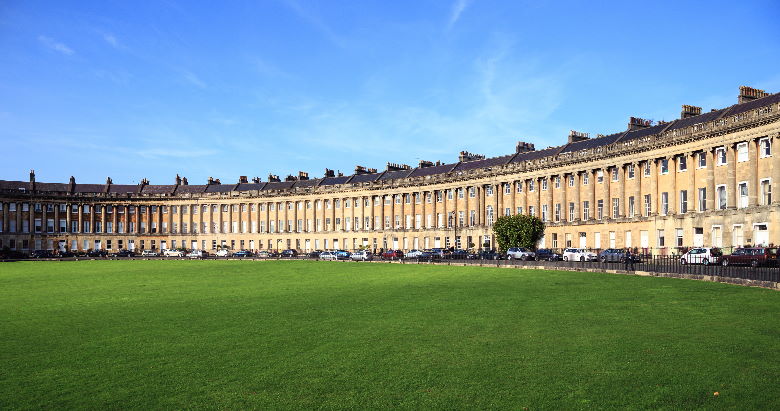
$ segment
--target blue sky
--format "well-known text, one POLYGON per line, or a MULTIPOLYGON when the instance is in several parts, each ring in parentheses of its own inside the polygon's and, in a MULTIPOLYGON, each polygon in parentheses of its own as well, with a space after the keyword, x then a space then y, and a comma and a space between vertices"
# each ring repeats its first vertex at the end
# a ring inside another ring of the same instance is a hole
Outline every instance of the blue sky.
POLYGON ((740 84, 780 92, 780 5, 776 2, 695 2, 429 1, 276 1, 175 2, 103 1, 56 2, 8 1, 0 3, 0 179, 27 179, 28 169, 36 169, 38 181, 66 181, 71 174, 80 182, 101 183, 110 175, 116 183, 135 183, 146 177, 154 184, 171 184, 177 173, 200 185, 210 176, 234 183, 239 175, 258 176, 295 174, 301 170, 320 177, 326 167, 350 174, 356 164, 383 169, 387 161, 416 165, 419 160, 453 162, 462 149, 491 156, 512 153, 517 140, 532 142, 539 148, 563 143, 570 129, 603 134, 624 130, 630 115, 658 120, 678 118, 681 104, 701 105, 706 110, 734 105, 740 84))

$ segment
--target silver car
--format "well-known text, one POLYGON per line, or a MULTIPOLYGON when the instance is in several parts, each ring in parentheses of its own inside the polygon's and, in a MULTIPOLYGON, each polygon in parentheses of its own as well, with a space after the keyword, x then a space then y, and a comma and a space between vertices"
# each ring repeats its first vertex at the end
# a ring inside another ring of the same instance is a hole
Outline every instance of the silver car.
POLYGON ((371 252, 363 250, 359 251, 356 251, 350 255, 350 259, 354 261, 371 261, 373 258, 371 252))
POLYGON ((510 260, 514 259, 526 261, 530 260, 534 260, 536 256, 534 252, 528 249, 521 247, 512 247, 507 250, 507 259, 510 260))

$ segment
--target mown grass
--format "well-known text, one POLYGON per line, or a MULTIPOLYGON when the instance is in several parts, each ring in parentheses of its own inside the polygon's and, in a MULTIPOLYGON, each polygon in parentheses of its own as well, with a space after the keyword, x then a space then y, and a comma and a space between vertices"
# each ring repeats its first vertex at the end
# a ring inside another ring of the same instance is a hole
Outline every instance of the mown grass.
POLYGON ((441 408, 565 409, 582 408, 709 408, 780 409, 780 360, 776 350, 780 336, 780 293, 768 290, 685 280, 586 273, 417 265, 311 262, 188 261, 5 262, 0 269, 0 409, 35 408, 170 408, 441 408))

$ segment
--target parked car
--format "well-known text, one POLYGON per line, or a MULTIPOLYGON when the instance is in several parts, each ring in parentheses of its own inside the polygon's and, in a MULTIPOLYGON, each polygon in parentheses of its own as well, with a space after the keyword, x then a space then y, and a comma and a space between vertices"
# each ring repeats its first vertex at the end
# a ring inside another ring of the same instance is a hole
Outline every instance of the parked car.
POLYGON ((536 260, 543 261, 557 261, 561 260, 561 255, 556 253, 550 249, 539 249, 535 252, 536 256, 536 260))
POLYGON ((230 251, 226 248, 221 248, 214 254, 218 257, 227 257, 231 255, 230 251))
POLYGON ((469 255, 468 251, 461 249, 454 249, 451 254, 450 252, 449 258, 454 259, 467 259, 469 255))
POLYGON ((76 253, 69 251, 61 251, 57 253, 57 257, 60 258, 68 258, 75 257, 76 255, 76 253))
POLYGON ((289 258, 296 257, 299 255, 298 254, 297 250, 291 249, 286 249, 288 250, 283 250, 280 255, 283 258, 289 258))
POLYGON ((373 257, 370 251, 365 250, 361 250, 355 252, 351 254, 350 258, 355 261, 370 261, 374 258, 373 257))
POLYGON ((30 253, 29 257, 38 259, 39 258, 54 258, 54 255, 52 251, 48 250, 35 250, 30 253))
POLYGON ((350 259, 351 252, 344 250, 336 250, 335 253, 338 260, 346 260, 350 259))
POLYGON ((19 251, 13 250, 7 249, 9 248, 5 248, 1 250, 0 251, 0 259, 23 259, 28 257, 28 255, 19 251))
POLYGON ((160 255, 155 251, 153 250, 143 250, 141 254, 142 257, 156 257, 160 255))
POLYGON ((92 250, 90 251, 89 251, 85 254, 89 257, 107 257, 108 254, 107 251, 103 250, 92 250))
MULTIPOLYGON (((611 248, 602 251, 597 258, 603 263, 610 262, 617 262, 621 263, 625 262, 626 256, 626 251, 622 249, 611 249, 611 248)), ((631 256, 634 262, 639 262, 640 258, 638 254, 632 253, 631 256)))
POLYGON ((480 251, 477 255, 477 259, 484 260, 498 260, 502 259, 502 256, 496 250, 492 249, 487 249, 480 251))
POLYGON ((563 261, 598 261, 598 256, 594 253, 582 248, 566 248, 563 253, 562 257, 563 261))
POLYGON ((112 255, 115 257, 134 257, 136 256, 135 252, 128 250, 122 249, 124 250, 120 250, 112 255))
POLYGON ((423 254, 423 250, 413 249, 411 250, 405 254, 405 258, 409 258, 410 259, 414 258, 418 258, 423 254))
POLYGON ((269 251, 265 250, 260 250, 256 255, 257 257, 262 258, 269 258, 271 254, 270 253, 269 251))
POLYGON ((203 250, 193 250, 185 256, 189 257, 187 258, 194 259, 203 259, 207 257, 208 257, 208 252, 207 252, 203 250))
POLYGON ((680 264, 701 264, 706 265, 719 263, 720 259, 723 254, 719 248, 701 247, 697 247, 691 249, 680 257, 680 264))
POLYGON ((311 258, 318 258, 322 250, 316 250, 308 253, 308 257, 311 258))
POLYGON ((324 251, 319 254, 319 259, 322 260, 330 260, 334 261, 338 259, 335 252, 331 251, 324 251))
POLYGON ((734 265, 748 265, 753 267, 762 266, 777 266, 778 264, 777 248, 759 247, 752 247, 748 248, 738 248, 730 255, 723 255, 720 261, 723 266, 734 265))
POLYGON ((435 258, 448 258, 450 252, 448 249, 440 248, 433 248, 429 250, 432 254, 433 253, 435 258))
POLYGON ((520 247, 512 247, 507 250, 507 259, 510 260, 514 259, 526 261, 530 260, 534 260, 536 258, 536 254, 532 251, 528 249, 520 247))
POLYGON ((253 253, 251 251, 245 250, 241 250, 234 253, 233 252, 233 257, 253 257, 253 253))
POLYGON ((163 250, 163 256, 166 257, 184 257, 185 253, 179 250, 173 249, 167 249, 163 250))
POLYGON ((404 254, 402 250, 387 250, 382 254, 382 258, 386 260, 402 259, 404 256, 404 254))

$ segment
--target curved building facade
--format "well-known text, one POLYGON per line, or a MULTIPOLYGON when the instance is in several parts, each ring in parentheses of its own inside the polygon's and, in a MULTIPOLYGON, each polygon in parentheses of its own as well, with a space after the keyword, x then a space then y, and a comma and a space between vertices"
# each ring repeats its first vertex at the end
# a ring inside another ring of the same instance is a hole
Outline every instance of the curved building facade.
POLYGON ((283 180, 271 175, 267 181, 242 177, 233 185, 210 179, 205 185, 194 185, 177 176, 173 185, 154 185, 145 180, 139 185, 114 184, 109 177, 105 184, 57 183, 37 182, 33 171, 29 181, 0 181, 0 247, 29 252, 36 249, 89 250, 186 248, 211 250, 219 246, 250 250, 313 249, 406 249, 440 247, 470 248, 493 244, 492 224, 499 216, 519 213, 540 216, 547 224, 541 246, 552 248, 575 247, 593 248, 634 247, 663 255, 679 247, 708 245, 726 248, 751 244, 780 244, 780 145, 780 95, 746 87, 741 87, 737 105, 704 113, 696 106, 684 106, 679 120, 657 123, 631 117, 626 131, 593 137, 573 131, 564 145, 537 150, 531 144, 518 143, 514 153, 490 159, 462 151, 459 161, 447 164, 422 162, 416 167, 388 163, 384 172, 357 166, 354 174, 345 176, 327 170, 323 178, 308 178, 306 172, 283 180))

